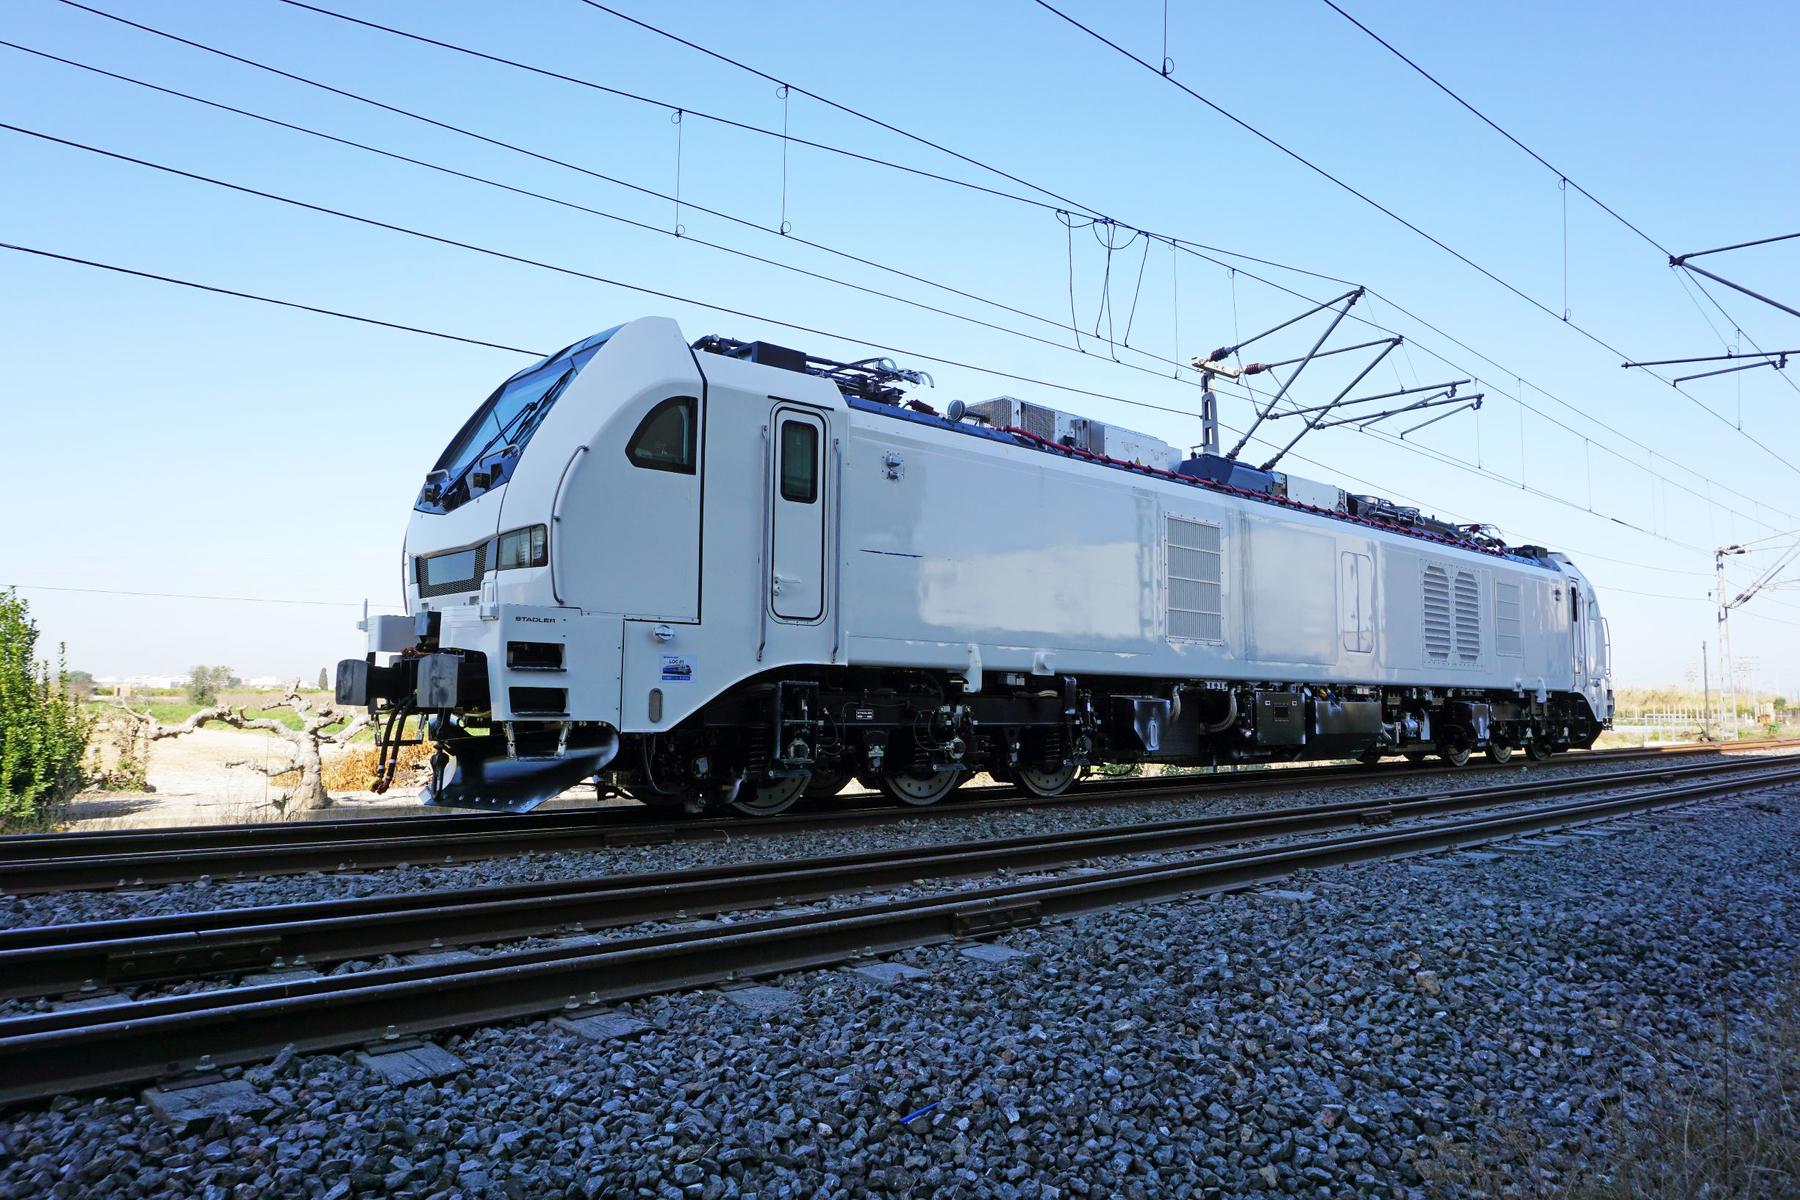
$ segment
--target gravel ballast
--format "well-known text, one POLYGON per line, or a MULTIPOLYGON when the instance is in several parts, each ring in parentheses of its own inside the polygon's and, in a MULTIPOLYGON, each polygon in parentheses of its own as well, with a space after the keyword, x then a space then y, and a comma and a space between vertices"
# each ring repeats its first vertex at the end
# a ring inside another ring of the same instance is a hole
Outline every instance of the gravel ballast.
POLYGON ((1656 1074, 1667 1047, 1698 1044, 1767 1002, 1800 953, 1800 793, 1791 787, 1742 802, 1661 814, 1508 852, 1437 856, 1317 872, 1280 889, 1105 913, 1008 934, 994 943, 1024 953, 987 963, 946 945, 896 956, 922 973, 885 982, 839 968, 759 981, 780 991, 745 997, 710 989, 622 1006, 649 1027, 623 1040, 592 1040, 556 1021, 522 1023, 437 1039, 467 1067, 436 1082, 392 1086, 352 1055, 289 1056, 241 1074, 259 1097, 251 1112, 212 1118, 179 1133, 132 1095, 74 1099, 0 1116, 0 1197, 349 1195, 659 1197, 922 1195, 1026 1197, 1423 1195, 1422 1164, 1486 1134, 1484 1113, 1532 1125, 1535 1142, 1551 1146, 1597 1126, 1625 1092, 1656 1074))

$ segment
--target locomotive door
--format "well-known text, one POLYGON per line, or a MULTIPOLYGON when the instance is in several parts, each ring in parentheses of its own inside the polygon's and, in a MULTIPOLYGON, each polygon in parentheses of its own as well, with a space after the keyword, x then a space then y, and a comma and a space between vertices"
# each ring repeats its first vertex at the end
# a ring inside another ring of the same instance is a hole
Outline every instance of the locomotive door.
POLYGON ((1573 690, 1580 691, 1585 689, 1587 682, 1587 631, 1579 581, 1570 581, 1570 606, 1573 690))
POLYGON ((827 489, 828 431, 825 415, 818 412, 779 405, 773 412, 769 429, 768 562, 768 609, 780 620, 808 624, 820 622, 825 616, 827 583, 827 509, 833 498, 827 489))

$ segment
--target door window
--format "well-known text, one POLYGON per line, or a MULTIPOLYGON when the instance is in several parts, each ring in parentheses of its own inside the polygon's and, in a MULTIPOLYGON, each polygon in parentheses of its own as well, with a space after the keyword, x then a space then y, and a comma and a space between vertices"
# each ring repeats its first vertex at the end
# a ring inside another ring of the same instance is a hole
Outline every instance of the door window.
POLYGON ((771 426, 769 495, 770 565, 770 597, 773 616, 790 621, 813 622, 823 618, 826 602, 826 517, 829 504, 822 475, 825 417, 783 407, 776 410, 771 426))
POLYGON ((819 431, 813 424, 790 420, 782 422, 780 438, 780 489, 783 500, 810 505, 818 499, 818 459, 819 431))

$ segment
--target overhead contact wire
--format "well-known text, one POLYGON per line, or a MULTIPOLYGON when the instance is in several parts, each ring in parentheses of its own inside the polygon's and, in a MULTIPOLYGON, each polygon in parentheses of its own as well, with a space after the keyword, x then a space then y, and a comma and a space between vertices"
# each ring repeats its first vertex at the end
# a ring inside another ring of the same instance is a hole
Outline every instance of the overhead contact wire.
MULTIPOLYGON (((1073 200, 1052 190, 934 141, 912 133, 860 110, 810 91, 799 89, 806 95, 837 110, 856 117, 884 129, 952 156, 960 160, 990 171, 997 175, 1063 201, 1092 215, 1097 219, 1108 219, 1097 209, 1073 200)), ((595 0, 579 0, 589 7, 605 12, 645 31, 650 32, 754 76, 774 82, 775 77, 764 71, 739 59, 702 45, 670 31, 634 17, 629 16, 595 0)), ((1145 230, 1137 230, 1146 236, 1157 240, 1167 240, 1170 244, 1192 254, 1199 250, 1207 250, 1262 265, 1306 275, 1346 286, 1355 286, 1352 281, 1235 251, 1231 251, 1145 230)), ((1616 427, 1600 420, 1584 410, 1566 401, 1545 389, 1538 387, 1540 394, 1595 425, 1619 437, 1649 454, 1656 455, 1653 450, 1616 427)), ((1370 295, 1379 296, 1397 310, 1427 328, 1482 358, 1502 371, 1507 369, 1485 355, 1450 335, 1434 324, 1419 317, 1403 306, 1371 289, 1370 295)), ((1690 469, 1678 462, 1680 466, 1701 478, 1747 500, 1754 499, 1690 469)), ((1434 357, 1466 374, 1475 374, 1434 352, 1434 357)), ((1246 272, 1252 278, 1271 286, 1281 287, 1253 273, 1246 272)), ((1216 265, 1225 266, 1203 254, 1195 255, 1216 265)), ((1071 296, 1071 326, 1077 324, 1071 296)), ((1701 402, 1686 393, 1680 393, 1693 404, 1701 402)), ((1289 293, 1303 298, 1312 299, 1290 289, 1281 288, 1289 293)), ((1642 464, 1630 463, 1635 469, 1649 471, 1642 464)), ((1800 390, 1800 385, 1784 376, 1785 381, 1800 390)), ((1542 413, 1561 428, 1569 428, 1542 413)), ((1510 398, 1524 404, 1522 396, 1510 398)), ((1765 452, 1775 453, 1764 446, 1765 452)), ((1559 178, 1565 177, 1558 171, 1559 178)), ((1610 453, 1618 454, 1608 448, 1610 453)), ((1362 320, 1354 316, 1354 320, 1362 320)))
MULTIPOLYGON (((1036 4, 1142 68, 1158 76, 1227 120, 1427 241, 1507 291, 1622 360, 1630 356, 1588 328, 1562 314, 1348 182, 1275 139, 1171 75, 1166 75, 1131 51, 1044 0, 1032 0, 1036 4)), ((1745 436, 1786 469, 1800 475, 1800 467, 1757 439, 1745 436)), ((1731 421, 1689 396, 1688 399, 1733 429, 1731 421)), ((1673 388, 1670 380, 1654 372, 1646 372, 1673 388)), ((1687 397, 1678 387, 1673 389, 1687 397)))
MULTIPOLYGON (((460 127, 378 101, 290 72, 274 67, 162 30, 105 11, 79 2, 79 0, 59 0, 63 3, 94 15, 100 16, 154 35, 158 36, 259 69, 354 100, 369 104, 373 106, 429 124, 466 135, 488 143, 496 145, 591 176, 649 195, 654 195, 669 201, 672 197, 654 190, 630 183, 554 157, 529 150, 501 140, 467 130, 460 127)), ((1065 328, 1061 323, 1015 307, 921 276, 818 243, 809 241, 803 238, 791 237, 792 240, 860 264, 865 265, 957 295, 996 307, 1030 319, 1044 322, 1058 328, 1065 328)), ((1230 270, 1235 269, 1203 252, 1209 250, 1214 253, 1227 255, 1233 257, 1312 277, 1348 284, 1349 281, 1341 280, 1336 277, 1258 257, 1190 241, 1186 239, 1166 238, 1171 245, 1224 269, 1230 270)), ((1635 445, 1646 452, 1654 455, 1655 452, 1616 428, 1589 415, 1545 389, 1538 387, 1538 391, 1553 401, 1599 426, 1635 445)), ((1492 359, 1445 332, 1430 322, 1426 321, 1386 296, 1380 296, 1398 311, 1472 353, 1493 364, 1492 359)), ((772 231, 756 222, 750 221, 721 211, 708 209, 689 203, 687 206, 750 228, 754 228, 764 232, 781 232, 778 230, 772 231)), ((1295 290, 1267 279, 1252 272, 1244 271, 1249 277, 1285 293, 1310 300, 1314 299, 1295 290)), ((773 79, 774 77, 727 57, 701 47, 696 48, 762 78, 773 79)), ((1753 499, 1710 478, 1678 462, 1683 469, 1722 489, 1747 500, 1753 499)), ((1466 374, 1474 374, 1459 366, 1444 356, 1422 345, 1420 347, 1447 364, 1466 374)), ((1080 352, 1098 358, 1099 356, 1079 347, 1079 328, 1077 320, 1073 319, 1068 327, 1074 335, 1080 352)), ((683 44, 690 44, 684 39, 651 26, 644 26, 662 35, 683 44)), ((386 31, 388 27, 372 25, 372 23, 359 21, 355 18, 343 17, 342 19, 386 31)), ((341 15, 310 5, 296 5, 326 15, 341 15)), ((1180 367, 1178 360, 1166 359, 1152 354, 1147 356, 1160 361, 1175 363, 1177 375, 1180 367)), ((848 112, 856 111, 818 96, 821 101, 848 112)), ((1138 230, 1147 236, 1163 240, 1166 236, 1138 230)), ((868 117, 864 114, 856 113, 875 123, 886 126, 886 122, 881 122, 876 118, 868 117)), ((1372 324, 1365 319, 1353 314, 1352 319, 1364 324, 1372 324)), ((1059 218, 1068 223, 1069 214, 1059 210, 1059 218)), ((402 37, 414 36, 401 31, 391 31, 402 37)), ((1630 463, 1634 468, 1649 471, 1640 464, 1630 463)), ((530 66, 519 63, 520 69, 531 70, 530 66)), ((1560 426, 1566 429, 1561 423, 1540 413, 1560 426)), ((1517 402, 1524 403, 1522 397, 1513 397, 1517 402)), ((1083 205, 1077 205, 1088 211, 1094 211, 1083 205)), ((1372 325, 1371 327, 1383 329, 1388 332, 1385 327, 1372 325)), ((914 138, 924 143, 928 143, 927 139, 914 138)), ((1673 484, 1688 491, 1693 491, 1678 484, 1673 484)), ((429 39, 421 39, 437 44, 442 44, 429 39)), ((447 48, 460 49, 459 47, 454 47, 444 44, 447 48)), ((1099 217, 1088 219, 1090 224, 1099 217)), ((1074 318, 1073 305, 1070 317, 1074 318)), ((1686 397, 1691 401, 1697 403, 1692 397, 1686 397)), ((1071 264, 1071 289, 1072 285, 1072 262, 1071 264)), ((1382 295, 1371 291, 1370 295, 1382 295)), ((996 168, 996 173, 1005 175, 996 168)), ((946 153, 957 153, 946 149, 946 153)), ((646 100, 647 103, 661 103, 646 100)), ((1609 449, 1609 453, 1617 453, 1609 449)), ((1621 457, 1622 461, 1630 462, 1621 457)), ((643 22, 633 22, 642 25, 643 22)), ((558 73, 556 77, 563 78, 558 73)), ((1121 364, 1135 366, 1136 364, 1121 364)), ((1072 257, 1072 245, 1070 252, 1072 257)))
MULTIPOLYGON (((908 357, 1065 392, 1166 413, 1192 419, 1192 412, 900 347, 893 344, 824 329, 624 281, 572 267, 536 259, 242 185, 0 121, 0 129, 129 164, 321 214, 518 264, 561 274, 801 332, 865 346, 908 357)), ((1453 467, 1487 475, 1462 461, 1418 445, 1417 451, 1453 467)), ((1565 498, 1534 488, 1531 493, 1579 512, 1588 510, 1565 498)), ((1656 535, 1624 519, 1595 513, 1621 526, 1656 535)), ((1295 458, 1332 471, 1317 461, 1296 453, 1295 458)), ((1222 427, 1234 433, 1242 432, 1221 423, 1222 427)), ((1338 471, 1354 480, 1357 476, 1338 471)), ((1682 545, 1665 537, 1671 544, 1682 545)))

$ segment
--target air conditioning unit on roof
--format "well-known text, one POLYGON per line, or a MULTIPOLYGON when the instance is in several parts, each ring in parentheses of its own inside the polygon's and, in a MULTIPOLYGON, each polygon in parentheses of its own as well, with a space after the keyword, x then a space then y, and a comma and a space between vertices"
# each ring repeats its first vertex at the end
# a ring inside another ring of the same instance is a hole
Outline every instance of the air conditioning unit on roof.
POLYGON ((1171 445, 1147 434, 1023 401, 1015 397, 1004 396, 966 406, 968 414, 994 427, 1020 429, 1046 440, 1117 460, 1172 471, 1180 458, 1179 452, 1171 445))

